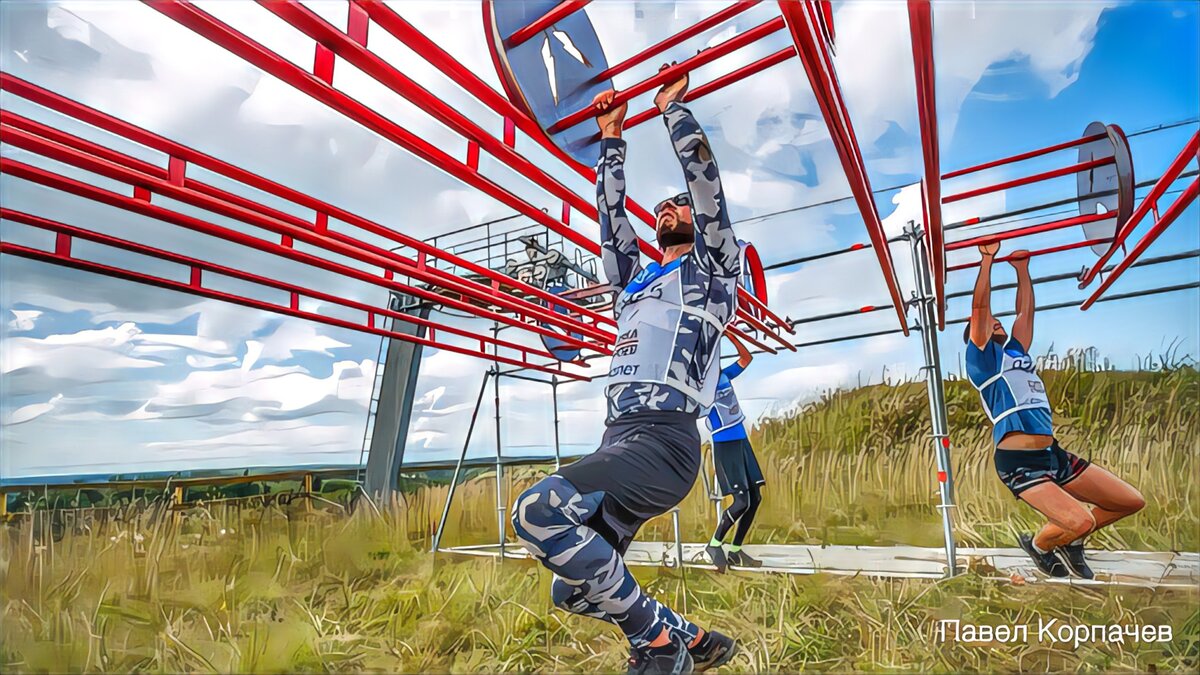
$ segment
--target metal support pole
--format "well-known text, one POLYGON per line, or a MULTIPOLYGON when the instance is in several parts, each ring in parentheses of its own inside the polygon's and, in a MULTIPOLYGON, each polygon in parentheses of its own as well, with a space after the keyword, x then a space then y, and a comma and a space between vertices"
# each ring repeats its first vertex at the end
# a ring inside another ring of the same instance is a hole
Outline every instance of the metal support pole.
MULTIPOLYGON (((493 385, 495 416, 496 472, 496 503, 498 530, 499 560, 503 561, 505 553, 506 532, 505 517, 506 512, 503 485, 503 473, 501 435, 502 435, 501 423, 499 363, 497 361, 493 373, 493 385)), ((498 324, 494 323, 492 330, 497 338, 500 329, 498 324)))
POLYGON ((552 376, 551 380, 553 412, 554 433, 555 469, 556 473, 561 467, 560 428, 560 423, 557 392, 559 382, 557 376, 552 376))
POLYGON ((907 231, 912 255, 916 290, 912 304, 917 309, 917 320, 922 340, 924 363, 932 428, 932 438, 935 452, 941 503, 938 507, 942 514, 943 530, 946 554, 948 576, 956 576, 958 572, 953 531, 953 520, 951 510, 954 506, 953 478, 950 459, 950 442, 943 384, 943 374, 937 340, 936 297, 933 291, 927 250, 921 240, 924 232, 911 222, 907 231))
POLYGON ((489 378, 494 374, 490 370, 485 372, 471 419, 466 434, 461 453, 456 465, 443 511, 433 541, 431 552, 435 553, 438 551, 446 522, 465 459, 474 428, 489 378))
POLYGON ((684 560, 681 536, 680 517, 680 510, 677 505, 671 511, 673 527, 676 552, 676 566, 682 569, 684 560))

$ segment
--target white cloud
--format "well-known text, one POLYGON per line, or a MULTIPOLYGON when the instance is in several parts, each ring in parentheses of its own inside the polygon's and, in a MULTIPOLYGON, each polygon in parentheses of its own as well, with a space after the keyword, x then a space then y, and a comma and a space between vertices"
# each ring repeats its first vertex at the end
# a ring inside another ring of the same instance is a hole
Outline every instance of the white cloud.
POLYGON ((53 410, 58 402, 63 398, 63 394, 56 394, 46 402, 27 405, 17 409, 10 413, 4 423, 7 426, 15 425, 31 421, 53 410))
POLYGON ((10 309, 9 312, 15 317, 7 324, 10 329, 16 331, 27 331, 32 330, 36 321, 44 312, 37 310, 20 310, 10 309))

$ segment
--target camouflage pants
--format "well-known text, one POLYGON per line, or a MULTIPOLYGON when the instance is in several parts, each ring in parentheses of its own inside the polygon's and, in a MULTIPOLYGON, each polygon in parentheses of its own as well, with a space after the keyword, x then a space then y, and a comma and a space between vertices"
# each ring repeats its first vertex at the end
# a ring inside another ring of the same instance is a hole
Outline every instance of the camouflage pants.
POLYGON ((552 474, 521 494, 513 508, 512 522, 518 538, 530 553, 555 574, 552 590, 553 604, 566 611, 607 621, 617 625, 634 647, 643 647, 656 638, 665 628, 683 637, 685 643, 694 639, 700 630, 671 609, 644 594, 624 563, 620 552, 598 532, 585 523, 600 510, 605 493, 597 492, 581 494, 564 478, 552 474))

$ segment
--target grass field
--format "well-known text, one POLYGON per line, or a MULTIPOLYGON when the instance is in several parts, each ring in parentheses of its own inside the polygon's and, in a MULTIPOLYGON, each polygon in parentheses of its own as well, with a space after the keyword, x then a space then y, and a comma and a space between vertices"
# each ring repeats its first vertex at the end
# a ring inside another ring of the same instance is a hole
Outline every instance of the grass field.
MULTIPOLYGON (((0 549, 0 667, 4 672, 149 671, 283 672, 364 670, 453 672, 622 670, 625 648, 613 628, 550 608, 548 572, 527 562, 434 558, 425 552, 445 494, 445 486, 426 486, 381 511, 362 505, 351 515, 322 503, 220 504, 172 512, 158 506, 118 518, 97 514, 68 520, 65 536, 56 541, 48 517, 18 518, 5 527, 0 549)), ((995 582, 971 574, 945 581, 746 575, 639 568, 636 573, 651 593, 686 611, 694 621, 738 635, 745 648, 730 669, 748 672, 771 670, 1067 670, 1196 672, 1200 648, 1200 594, 1196 590, 1088 589, 995 582), (1036 640, 1035 624, 1051 620, 1074 625, 1170 625, 1171 642, 1062 643, 1036 640), (933 626, 942 618, 977 624, 1031 625, 1029 641, 984 643, 936 642, 933 626)), ((924 387, 900 382, 831 394, 792 417, 763 423, 753 434, 770 486, 754 542, 940 544, 924 387)), ((1148 496, 1145 511, 1094 538, 1093 547, 1198 550, 1200 377, 1192 367, 1152 372, 1085 372, 1069 368, 1044 372, 1064 445, 1126 476, 1148 496)), ((985 421, 975 396, 962 381, 947 384, 959 494, 958 531, 962 544, 1010 544, 1012 531, 1036 524, 1032 514, 1005 494, 992 472, 985 421)), ((445 544, 484 542, 495 539, 494 477, 483 474, 462 486, 445 544)), ((700 486, 683 504, 682 519, 689 540, 707 538, 713 514, 700 486)), ((536 475, 528 471, 509 477, 506 499, 536 475)), ((642 538, 668 538, 669 520, 650 524, 642 538)))

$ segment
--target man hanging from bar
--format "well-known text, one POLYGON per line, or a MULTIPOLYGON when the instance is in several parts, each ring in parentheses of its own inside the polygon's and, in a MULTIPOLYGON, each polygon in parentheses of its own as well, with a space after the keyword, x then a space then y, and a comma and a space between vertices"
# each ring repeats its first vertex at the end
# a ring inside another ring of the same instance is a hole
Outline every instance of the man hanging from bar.
POLYGON ((964 332, 967 375, 979 391, 987 414, 994 427, 994 464, 999 477, 1012 493, 1048 518, 1049 522, 1034 536, 1022 532, 1017 541, 1043 573, 1055 577, 1074 575, 1091 580, 1094 575, 1084 556, 1084 539, 1094 531, 1140 510, 1145 502, 1138 490, 1106 470, 1062 448, 1054 435, 1051 410, 1044 384, 1037 373, 1029 351, 1033 336, 1035 307, 1033 285, 1028 269, 1029 251, 1017 250, 1008 257, 1017 274, 1016 314, 1010 335, 993 315, 990 306, 992 264, 1001 244, 997 242, 980 245, 982 258, 974 292, 971 318, 964 332))
POLYGON ((761 567, 762 563, 741 549, 761 501, 761 489, 765 481, 744 426, 745 419, 731 381, 741 374, 753 359, 748 349, 733 334, 727 335, 738 353, 738 361, 722 369, 717 386, 714 403, 707 417, 707 422, 712 432, 713 451, 718 483, 723 496, 734 498, 719 520, 714 534, 705 551, 711 561, 723 574, 730 565, 744 567, 761 567), (723 547, 723 540, 736 523, 736 530, 728 554, 723 547))
POLYGON ((663 86, 654 98, 681 164, 688 190, 655 207, 657 238, 663 261, 642 268, 637 235, 625 211, 625 143, 620 136, 627 105, 613 105, 613 91, 600 94, 594 101, 602 134, 596 184, 604 267, 609 282, 619 290, 614 306, 618 330, 606 390, 608 409, 605 434, 598 451, 540 481, 516 499, 513 515, 514 530, 527 549, 555 574, 551 595, 557 607, 617 624, 632 645, 629 673, 684 673, 717 667, 731 659, 737 647, 730 637, 701 629, 642 592, 622 557, 643 523, 675 507, 691 490, 700 466, 699 415, 712 404, 719 372, 719 340, 735 313, 740 256, 709 142, 689 110, 680 103, 688 84, 687 76, 663 86))

